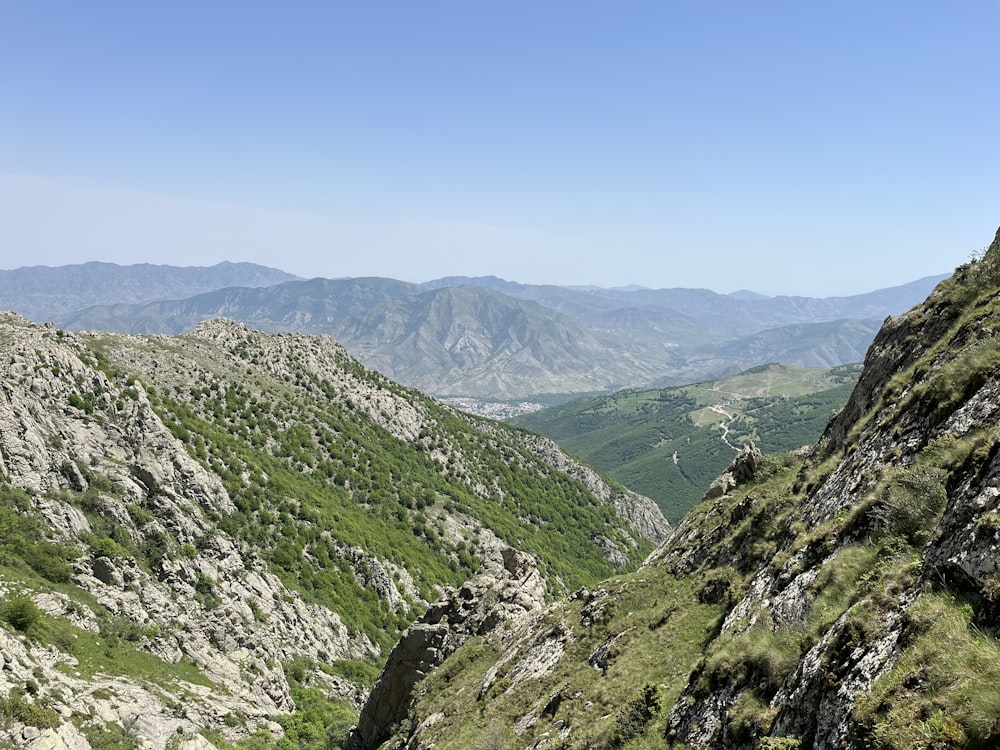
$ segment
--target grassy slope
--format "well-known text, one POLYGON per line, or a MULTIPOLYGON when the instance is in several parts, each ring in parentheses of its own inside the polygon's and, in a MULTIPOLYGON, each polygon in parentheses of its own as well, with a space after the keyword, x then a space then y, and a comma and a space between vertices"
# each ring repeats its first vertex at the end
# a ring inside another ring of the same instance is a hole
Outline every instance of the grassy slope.
MULTIPOLYGON (((662 748, 667 711, 676 700, 721 625, 725 609, 742 590, 751 572, 767 549, 763 543, 739 567, 709 565, 686 578, 668 574, 658 567, 645 567, 632 574, 608 580, 588 594, 554 604, 531 632, 571 631, 565 654, 553 672, 545 677, 521 682, 510 693, 505 690, 520 659, 531 659, 531 639, 512 660, 502 661, 492 683, 488 671, 515 638, 500 643, 490 640, 472 640, 427 679, 421 689, 415 712, 420 719, 435 715, 437 722, 424 738, 442 750, 476 747, 489 748, 526 747, 546 734, 556 750, 617 747, 662 748), (595 668, 591 662, 595 650, 612 639, 606 669, 595 668), (567 740, 559 741, 559 725, 573 730, 567 740), (533 723, 519 723, 526 714, 537 717, 533 723)), ((787 507, 784 499, 795 474, 791 458, 786 462, 770 460, 767 479, 747 487, 772 508, 787 507)), ((707 529, 720 515, 710 502, 692 512, 689 528, 707 529)), ((776 525, 757 523, 755 530, 762 542, 776 525)), ((744 541, 737 531, 726 540, 737 544, 744 541)))
MULTIPOLYGON (((819 525, 803 521, 811 491, 831 475, 843 456, 819 453, 802 462, 791 454, 766 456, 758 476, 733 495, 697 505, 646 568, 598 587, 613 596, 603 618, 584 624, 579 600, 557 603, 534 632, 569 626, 573 636, 557 671, 509 695, 500 690, 481 690, 502 647, 488 642, 468 644, 430 678, 417 704, 417 719, 433 716, 436 722, 422 737, 440 747, 526 747, 544 736, 552 750, 610 747, 634 750, 665 747, 672 738, 668 714, 679 695, 682 704, 733 690, 740 698, 722 714, 727 741, 733 746, 798 748, 812 746, 810 737, 766 737, 781 706, 769 705, 781 686, 796 678, 800 658, 830 632, 837 632, 823 662, 831 692, 836 692, 840 674, 885 633, 890 614, 905 606, 903 630, 893 664, 855 702, 847 718, 854 747, 883 750, 996 747, 1000 737, 1000 640, 976 626, 976 610, 989 610, 998 599, 999 573, 978 594, 963 591, 942 578, 922 559, 951 494, 968 481, 984 475, 1000 447, 1000 433, 995 424, 981 424, 962 436, 943 435, 922 447, 905 466, 885 466, 876 487, 856 504, 819 525), (781 625, 762 601, 756 621, 720 634, 721 617, 747 594, 750 581, 764 570, 785 571, 792 564, 818 566, 807 592, 809 609, 799 623, 781 625), (596 647, 616 635, 607 671, 602 674, 587 661, 596 647)), ((894 379, 854 426, 854 436, 869 422, 911 409, 923 414, 950 413, 995 371, 1000 357, 1000 339, 992 337, 957 345, 949 333, 894 379)), ((983 324, 1000 319, 1000 245, 998 241, 991 289, 974 295, 969 289, 943 287, 968 310, 952 331, 984 331, 983 324)), ((1000 514, 991 510, 980 517, 975 533, 997 539, 1000 514)), ((498 677, 511 670, 502 662, 498 677)))
POLYGON ((725 469, 735 453, 722 439, 721 423, 727 423, 728 442, 737 447, 751 439, 766 453, 791 450, 816 441, 832 412, 844 405, 861 366, 849 365, 828 370, 795 368, 781 365, 765 365, 727 379, 661 390, 631 391, 582 399, 519 418, 517 424, 539 431, 634 490, 655 500, 669 520, 676 523, 700 498, 711 481, 725 469))

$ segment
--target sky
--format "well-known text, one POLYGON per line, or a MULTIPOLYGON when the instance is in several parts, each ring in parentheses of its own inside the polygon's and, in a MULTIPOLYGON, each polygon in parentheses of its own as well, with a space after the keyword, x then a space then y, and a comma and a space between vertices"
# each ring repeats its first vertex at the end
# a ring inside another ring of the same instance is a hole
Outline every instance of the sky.
POLYGON ((452 275, 494 275, 523 283, 700 288, 824 297, 864 292, 952 271, 990 243, 1000 221, 1000 67, 994 50, 1000 2, 693 0, 514 0, 214 1, 0 0, 0 269, 98 261, 206 266, 227 260, 260 263, 306 277, 382 276, 417 282, 452 275))

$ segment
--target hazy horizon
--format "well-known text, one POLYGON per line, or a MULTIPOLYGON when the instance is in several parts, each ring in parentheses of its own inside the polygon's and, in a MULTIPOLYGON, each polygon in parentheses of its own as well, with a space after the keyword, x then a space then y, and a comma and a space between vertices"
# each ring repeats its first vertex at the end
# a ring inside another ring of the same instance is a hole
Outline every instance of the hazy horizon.
POLYGON ((275 5, 181 2, 159 5, 107 1, 78 5, 41 0, 5 7, 0 136, 0 266, 63 265, 91 261, 208 266, 222 261, 259 263, 306 278, 381 276, 417 282, 448 276, 487 276, 537 284, 706 288, 725 293, 747 289, 763 295, 848 296, 950 272, 990 242, 1000 220, 1000 190, 993 175, 1000 159, 992 52, 1000 5, 968 2, 957 9, 930 3, 801 3, 510 2, 495 6, 457 2, 275 5))
MULTIPOLYGON (((604 286, 597 284, 567 284, 553 285, 576 290, 597 289, 634 291, 632 290, 654 291, 679 288, 690 289, 705 289, 714 293, 731 296, 742 294, 749 294, 767 298, 786 296, 812 297, 811 295, 791 294, 767 295, 752 289, 744 288, 729 290, 714 289, 707 287, 655 287, 632 283, 612 286, 604 286)), ((419 285, 451 278, 465 278, 474 279, 494 278, 500 281, 526 285, 531 284, 515 278, 507 278, 489 274, 474 277, 461 274, 455 274, 423 279, 403 279, 393 276, 359 276, 313 277, 298 276, 278 266, 262 264, 253 264, 272 270, 288 273, 303 281, 319 278, 330 280, 343 280, 373 278, 382 278, 411 283, 419 285)), ((130 265, 150 265, 155 267, 194 268, 210 268, 218 265, 248 263, 252 262, 226 260, 208 265, 196 265, 177 266, 167 263, 153 263, 143 262, 128 264, 92 260, 58 265, 35 264, 8 269, 0 268, 0 273, 22 270, 41 269, 56 269, 64 267, 79 267, 94 263, 126 267, 130 265)), ((873 287, 853 294, 864 294, 884 289, 905 286, 931 278, 944 277, 950 274, 932 274, 884 287, 873 287)), ((852 295, 823 295, 829 297, 854 296, 852 295)))

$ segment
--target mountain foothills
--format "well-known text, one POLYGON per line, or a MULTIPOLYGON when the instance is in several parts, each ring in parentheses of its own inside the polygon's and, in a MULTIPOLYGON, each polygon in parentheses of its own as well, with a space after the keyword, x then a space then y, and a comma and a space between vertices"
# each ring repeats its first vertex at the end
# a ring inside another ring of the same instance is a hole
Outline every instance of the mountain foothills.
POLYGON ((330 338, 297 333, 263 334, 224 319, 202 323, 191 333, 173 337, 69 333, 7 313, 0 319, 0 724, 5 742, 34 747, 114 748, 289 747, 334 747, 344 739, 380 667, 402 632, 437 599, 481 571, 495 570, 497 580, 523 569, 512 606, 524 611, 638 565, 670 529, 652 501, 621 488, 570 458, 546 438, 452 410, 363 367, 330 338))
MULTIPOLYGON (((547 437, 458 411, 367 368, 325 333, 333 318, 357 321, 374 357, 385 341, 402 342, 423 356, 482 362, 487 331, 507 330, 509 359, 526 362, 539 335, 598 364, 601 336, 631 343, 622 361, 650 376, 640 352, 658 330, 676 333, 675 345, 659 353, 694 371, 699 356, 719 367, 719 347, 747 337, 769 352, 768 329, 845 320, 839 301, 716 295, 695 290, 579 290, 446 280, 426 288, 388 280, 292 281, 261 289, 232 288, 153 308, 146 326, 183 313, 185 333, 72 332, 5 313, 0 327, 0 743, 30 748, 168 748, 176 750, 539 748, 987 748, 1000 740, 1000 231, 988 251, 937 285, 922 304, 883 323, 858 371, 826 372, 832 389, 855 386, 818 441, 806 448, 766 444, 768 420, 752 402, 791 371, 775 366, 683 391, 635 391, 591 404, 595 445, 616 440, 600 411, 654 411, 661 398, 694 425, 700 410, 712 439, 754 437, 776 454, 744 445, 692 510, 671 528, 655 503, 578 462, 547 437), (199 315, 256 310, 258 332, 239 322, 199 315), (449 315, 475 315, 483 327, 448 326, 449 315), (565 321, 591 329, 592 340, 562 333, 565 321), (642 301, 684 298, 684 313, 642 301), (602 330, 580 320, 589 314, 607 321, 602 330), (765 308, 765 327, 747 317, 765 308)), ((92 308, 90 314, 144 316, 143 308, 92 308)))
MULTIPOLYGON (((587 586, 536 610, 516 613, 491 627, 479 624, 486 596, 475 581, 439 601, 408 631, 390 657, 351 737, 351 748, 461 748, 991 748, 1000 745, 1000 281, 1000 232, 984 256, 961 267, 915 309, 886 321, 871 347, 851 397, 815 445, 804 451, 764 455, 749 445, 735 457, 729 469, 638 570, 587 586)), ((507 579, 491 601, 512 601, 507 579)))
MULTIPOLYGON (((10 309, 38 322, 51 321, 67 331, 98 330, 132 333, 182 333, 211 318, 226 317, 266 332, 295 331, 333 336, 364 364, 400 382, 440 397, 472 398, 458 403, 496 416, 499 402, 598 392, 641 386, 664 387, 731 375, 774 360, 803 367, 829 367, 859 361, 883 319, 919 303, 942 277, 927 278, 902 286, 844 298, 765 297, 747 294, 725 295, 698 289, 599 289, 517 284, 494 278, 450 278, 419 284, 380 278, 268 280, 264 269, 253 267, 226 277, 219 266, 207 269, 200 293, 184 292, 181 285, 150 281, 149 274, 159 267, 88 264, 48 270, 45 294, 23 282, 29 269, 0 272, 0 299, 10 309), (74 291, 79 287, 92 290, 104 287, 103 297, 86 296, 74 291), (139 300, 136 295, 146 285, 148 294, 139 300), (23 299, 12 291, 23 288, 23 299)), ((194 274, 200 269, 170 269, 163 278, 194 274)))
POLYGON ((730 378, 665 389, 620 391, 613 394, 581 398, 512 419, 516 424, 541 432, 568 450, 629 487, 655 500, 669 521, 677 522, 703 497, 706 487, 722 472, 746 443, 753 443, 764 452, 787 452, 815 442, 823 431, 832 413, 845 405, 861 371, 860 363, 827 369, 806 369, 777 364, 758 366, 730 378))

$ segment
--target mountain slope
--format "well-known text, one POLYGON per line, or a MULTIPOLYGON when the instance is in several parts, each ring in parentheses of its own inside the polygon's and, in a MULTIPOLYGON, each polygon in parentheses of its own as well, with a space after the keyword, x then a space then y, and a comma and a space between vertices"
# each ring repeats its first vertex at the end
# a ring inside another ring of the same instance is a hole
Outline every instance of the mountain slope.
POLYGON ((627 382, 648 379, 659 369, 651 362, 622 362, 612 342, 602 340, 570 318, 535 303, 519 301, 496 292, 474 287, 450 287, 388 302, 367 313, 356 316, 338 331, 340 340, 370 367, 393 374, 405 384, 443 395, 455 394, 506 398, 529 392, 540 393, 605 390, 627 382))
POLYGON ((183 337, 75 335, 8 315, 0 318, 0 558, 4 601, 0 606, 0 716, 8 738, 19 743, 48 731, 46 742, 96 742, 110 733, 159 748, 199 735, 234 741, 261 730, 259 747, 273 746, 276 736, 330 738, 347 727, 395 637, 447 587, 458 585, 499 550, 514 545, 537 566, 538 597, 567 590, 639 563, 669 528, 651 501, 608 483, 543 439, 453 411, 362 367, 331 339, 300 334, 265 335, 226 320, 209 321, 183 337))
MULTIPOLYGON (((490 277, 474 279, 461 277, 430 282, 435 288, 442 285, 478 284, 517 298, 530 299, 570 315, 586 325, 602 330, 624 310, 642 310, 648 315, 657 314, 674 322, 674 343, 695 344, 698 340, 689 340, 685 321, 696 320, 701 331, 700 343, 724 341, 791 324, 828 322, 847 318, 883 320, 887 315, 900 313, 922 300, 946 275, 923 278, 903 285, 845 297, 813 298, 790 296, 771 297, 721 294, 704 289, 572 289, 558 286, 517 284, 490 277)), ((644 341, 650 332, 640 327, 633 327, 628 335, 644 341)))
POLYGON ((997 429, 1000 394, 1000 231, 984 258, 961 267, 917 308, 885 323, 867 355, 864 370, 845 408, 834 418, 809 456, 740 453, 721 489, 688 514, 640 571, 582 590, 512 625, 465 640, 412 694, 407 713, 385 748, 531 747, 850 748, 987 748, 1000 743, 1000 649, 997 596, 1000 569, 1000 433, 997 429))
POLYGON ((520 301, 480 287, 451 287, 425 292, 413 285, 386 279, 313 280, 286 283, 267 289, 225 289, 178 301, 91 308, 65 319, 64 325, 73 330, 122 330, 141 333, 176 333, 214 316, 229 316, 265 331, 297 331, 332 334, 366 364, 406 384, 433 393, 509 398, 526 393, 605 390, 625 382, 648 380, 661 370, 648 355, 648 363, 635 356, 623 359, 614 343, 600 339, 571 319, 529 301, 520 301))
POLYGON ((390 279, 362 278, 358 279, 320 279, 288 281, 268 288, 231 287, 220 288, 182 299, 177 298, 137 304, 102 305, 81 310, 60 320, 60 325, 71 330, 98 330, 143 334, 153 333, 176 334, 190 330, 203 321, 219 317, 235 319, 264 331, 298 330, 310 333, 334 333, 344 321, 384 301, 417 293, 420 289, 414 285, 390 279))

